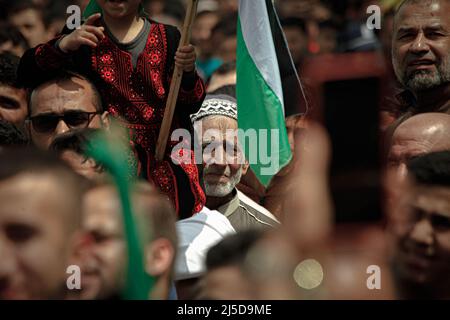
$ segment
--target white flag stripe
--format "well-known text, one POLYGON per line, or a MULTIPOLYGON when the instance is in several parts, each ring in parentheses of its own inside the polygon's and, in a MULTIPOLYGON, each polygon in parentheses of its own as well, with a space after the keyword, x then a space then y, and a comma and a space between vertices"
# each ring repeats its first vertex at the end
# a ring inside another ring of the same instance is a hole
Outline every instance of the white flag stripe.
POLYGON ((283 91, 279 67, 268 15, 265 0, 241 0, 239 4, 239 15, 242 31, 242 35, 246 44, 249 53, 256 66, 265 80, 267 84, 277 96, 282 105, 284 114, 284 106, 283 91))

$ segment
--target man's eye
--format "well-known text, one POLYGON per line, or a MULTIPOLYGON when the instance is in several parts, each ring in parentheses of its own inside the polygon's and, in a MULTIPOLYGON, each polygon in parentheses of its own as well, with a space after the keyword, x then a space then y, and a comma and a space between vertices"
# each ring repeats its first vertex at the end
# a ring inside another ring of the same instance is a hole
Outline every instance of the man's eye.
POLYGON ((402 34, 398 36, 398 39, 401 40, 409 40, 414 38, 416 36, 413 34, 402 34))
POLYGON ((12 110, 13 109, 19 109, 20 107, 19 103, 18 102, 6 97, 0 96, 0 108, 12 110))
POLYGON ((111 237, 100 232, 92 232, 91 235, 94 240, 95 243, 101 243, 106 241, 110 239, 111 237))
POLYGON ((37 230, 30 226, 21 224, 12 224, 6 227, 6 234, 10 241, 17 243, 22 243, 26 242, 30 240, 37 234, 37 230))
POLYGON ((426 36, 429 38, 438 38, 444 36, 443 34, 439 32, 433 32, 435 31, 426 33, 426 36))
POLYGON ((431 218, 431 222, 432 224, 436 229, 444 231, 445 230, 450 230, 450 218, 449 218, 445 216, 434 214, 431 218))

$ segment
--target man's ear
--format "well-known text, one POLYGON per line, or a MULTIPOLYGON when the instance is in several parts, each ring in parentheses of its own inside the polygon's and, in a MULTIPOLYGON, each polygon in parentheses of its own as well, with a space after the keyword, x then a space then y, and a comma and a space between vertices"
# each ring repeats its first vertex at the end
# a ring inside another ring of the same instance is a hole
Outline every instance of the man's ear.
POLYGON ((145 251, 145 265, 146 271, 149 275, 157 277, 162 275, 165 273, 170 272, 170 269, 173 264, 173 261, 175 257, 175 251, 172 244, 168 239, 162 238, 158 238, 146 246, 145 251))
POLYGON ((109 129, 110 127, 110 122, 109 113, 110 112, 106 111, 101 115, 101 120, 102 124, 105 129, 109 129))

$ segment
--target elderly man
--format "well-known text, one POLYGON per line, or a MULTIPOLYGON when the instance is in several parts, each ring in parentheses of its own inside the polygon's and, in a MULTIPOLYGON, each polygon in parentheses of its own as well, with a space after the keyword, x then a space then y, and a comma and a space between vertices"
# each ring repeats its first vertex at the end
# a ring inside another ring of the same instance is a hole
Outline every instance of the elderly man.
POLYGON ((424 113, 412 117, 401 124, 395 130, 393 135, 388 157, 389 168, 396 170, 400 177, 405 177, 406 173, 406 162, 411 158, 432 152, 450 150, 450 115, 437 113, 424 113))
POLYGON ((393 266, 399 294, 401 298, 412 299, 450 299, 450 281, 448 275, 450 271, 450 151, 443 151, 425 155, 411 160, 408 164, 408 178, 405 182, 403 192, 397 202, 397 206, 391 213, 391 226, 394 242, 393 266))
POLYGON ((448 14, 450 10, 450 0, 405 0, 396 13, 394 24, 392 52, 393 65, 396 76, 406 90, 405 94, 401 96, 401 101, 405 106, 406 112, 399 120, 397 124, 415 114, 425 112, 439 112, 450 113, 450 19, 448 14))
POLYGON ((29 134, 33 144, 42 149, 48 149, 53 140, 58 136, 73 129, 92 128, 100 128, 109 126, 108 113, 103 111, 100 95, 94 85, 86 77, 70 72, 63 72, 40 85, 32 91, 30 99, 29 112, 29 120, 27 123, 29 134))
POLYGON ((205 193, 207 197, 206 205, 209 209, 219 211, 227 217, 236 231, 244 230, 252 228, 268 228, 279 225, 276 218, 269 212, 236 189, 241 178, 247 171, 249 166, 237 141, 237 106, 234 98, 224 95, 213 96, 209 95, 205 100, 199 111, 191 116, 195 132, 203 151, 203 180, 205 193))

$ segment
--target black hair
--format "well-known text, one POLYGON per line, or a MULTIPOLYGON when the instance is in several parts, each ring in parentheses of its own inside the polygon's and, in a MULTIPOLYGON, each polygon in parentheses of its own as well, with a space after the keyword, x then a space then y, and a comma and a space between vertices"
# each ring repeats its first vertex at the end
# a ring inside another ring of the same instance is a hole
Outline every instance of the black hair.
POLYGON ((28 141, 25 134, 20 130, 13 124, 6 121, 0 119, 0 147, 13 147, 24 146, 28 144, 28 141))
POLYGON ((233 61, 231 61, 223 63, 214 73, 215 74, 224 75, 231 72, 235 72, 237 68, 237 64, 235 60, 233 61))
POLYGON ((248 230, 226 237, 208 251, 206 259, 206 266, 208 270, 233 265, 243 265, 247 255, 252 248, 262 237, 265 233, 263 231, 256 229, 248 230))
POLYGON ((12 42, 14 46, 19 46, 24 49, 24 51, 29 49, 30 47, 27 40, 26 39, 20 31, 19 29, 9 23, 5 22, 1 22, 0 25, 0 44, 6 43, 6 42, 10 41, 12 42))
MULTIPOLYGON (((75 129, 65 133, 58 135, 52 142, 49 147, 49 150, 54 152, 59 156, 65 151, 72 151, 84 157, 85 161, 90 158, 87 155, 87 151, 86 147, 90 139, 95 133, 100 131, 99 129, 89 128, 82 129, 75 129)), ((95 168, 100 171, 104 170, 103 165, 96 163, 95 168)))
POLYGON ((20 62, 20 58, 9 52, 0 53, 0 85, 6 85, 18 88, 20 88, 17 79, 17 70, 20 62))
POLYGON ((163 12, 165 14, 173 17, 182 22, 185 16, 185 9, 184 4, 180 1, 176 0, 178 1, 169 1, 164 3, 163 12))
POLYGON ((280 21, 282 27, 294 27, 300 30, 304 33, 306 33, 306 25, 304 20, 296 17, 286 17, 280 21))
POLYGON ((43 16, 44 23, 46 27, 50 26, 54 21, 61 19, 65 20, 66 19, 67 9, 73 2, 72 0, 59 0, 55 1, 51 1, 51 2, 48 8, 44 11, 43 16))
POLYGON ((237 14, 233 13, 230 13, 220 19, 217 24, 216 24, 212 30, 212 36, 216 35, 217 33, 221 33, 227 37, 235 36, 237 33, 237 28, 238 18, 237 14))
POLYGON ((438 186, 450 187, 450 150, 445 151, 431 153, 411 159, 407 164, 409 174, 414 178, 415 182, 421 185, 438 186))
POLYGON ((215 90, 214 91, 209 93, 211 95, 227 95, 233 97, 235 100, 236 98, 236 85, 226 85, 221 87, 220 87, 215 90))

